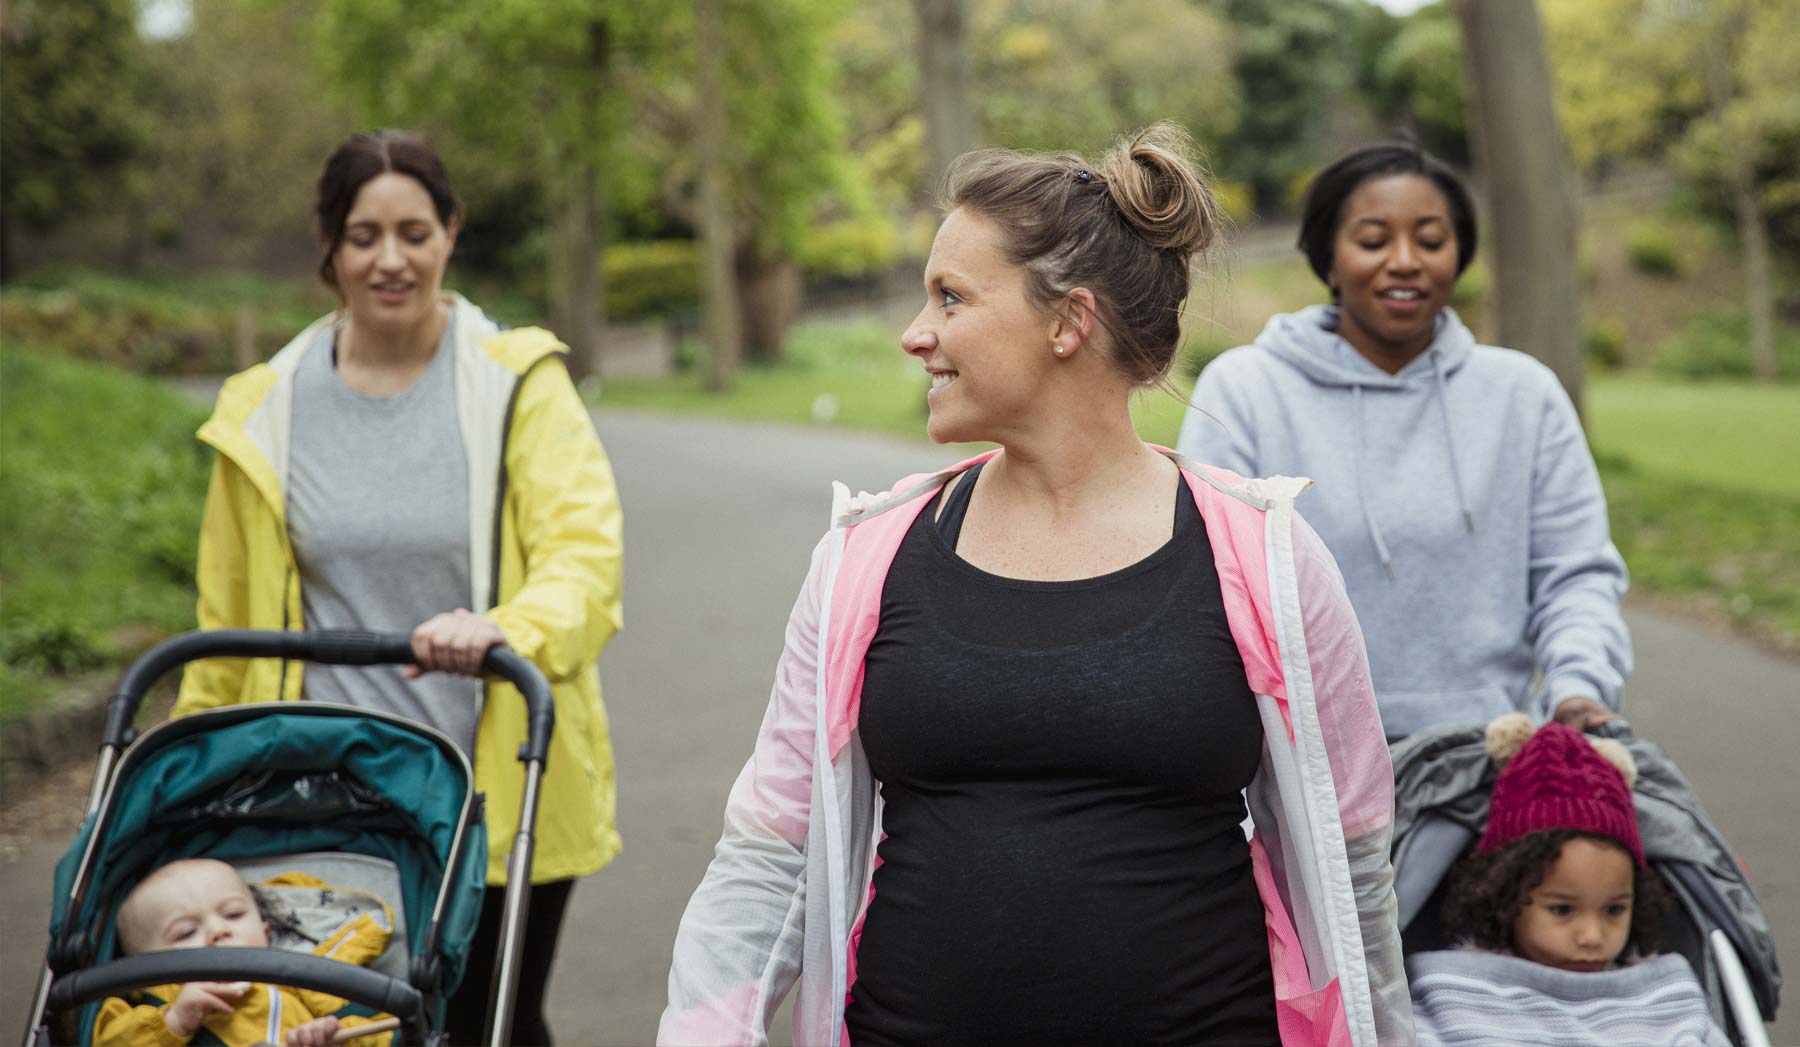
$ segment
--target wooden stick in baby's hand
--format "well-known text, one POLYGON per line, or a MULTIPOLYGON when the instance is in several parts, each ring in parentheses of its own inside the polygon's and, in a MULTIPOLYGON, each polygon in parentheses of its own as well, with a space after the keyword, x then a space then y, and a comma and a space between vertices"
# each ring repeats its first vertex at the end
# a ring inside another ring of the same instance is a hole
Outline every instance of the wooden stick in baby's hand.
POLYGON ((361 1037, 382 1034, 396 1029, 402 1024, 398 1017, 389 1017, 364 1024, 341 1027, 331 1038, 330 1042, 334 1044, 342 1044, 361 1037))

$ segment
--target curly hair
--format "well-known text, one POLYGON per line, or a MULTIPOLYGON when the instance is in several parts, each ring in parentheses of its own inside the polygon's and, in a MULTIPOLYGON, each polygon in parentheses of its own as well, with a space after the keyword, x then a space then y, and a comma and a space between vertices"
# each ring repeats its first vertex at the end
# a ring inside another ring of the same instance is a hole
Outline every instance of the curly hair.
MULTIPOLYGON (((1619 846, 1612 838, 1569 828, 1528 833, 1486 854, 1470 854, 1451 873, 1450 886, 1443 910, 1443 927, 1449 939, 1492 951, 1516 952, 1512 931, 1529 895, 1543 882, 1569 839, 1582 838, 1619 846)), ((1631 923, 1625 948, 1647 955, 1659 950, 1661 943, 1661 921, 1672 905, 1668 890, 1656 876, 1634 866, 1634 893, 1631 923)))

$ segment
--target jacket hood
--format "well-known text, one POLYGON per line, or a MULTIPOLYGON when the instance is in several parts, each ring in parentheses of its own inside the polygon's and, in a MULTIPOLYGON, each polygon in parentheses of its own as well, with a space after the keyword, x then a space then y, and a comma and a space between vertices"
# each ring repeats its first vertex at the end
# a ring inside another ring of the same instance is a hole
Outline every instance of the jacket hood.
POLYGON ((1274 315, 1253 344, 1269 351, 1319 384, 1336 387, 1399 388, 1412 383, 1431 380, 1434 363, 1447 375, 1459 369, 1467 360, 1475 345, 1473 337, 1452 308, 1446 308, 1437 316, 1435 337, 1425 352, 1407 364, 1399 373, 1390 375, 1363 356, 1338 333, 1340 310, 1334 305, 1315 305, 1295 312, 1274 315))

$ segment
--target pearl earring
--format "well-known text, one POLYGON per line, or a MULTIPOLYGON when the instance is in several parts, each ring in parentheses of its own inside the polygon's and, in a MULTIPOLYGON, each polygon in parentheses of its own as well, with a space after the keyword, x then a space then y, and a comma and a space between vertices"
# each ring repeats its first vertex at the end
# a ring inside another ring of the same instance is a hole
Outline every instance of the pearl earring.
POLYGON ((1063 355, 1067 352, 1067 347, 1061 343, 1053 343, 1055 353, 1060 356, 1063 355))

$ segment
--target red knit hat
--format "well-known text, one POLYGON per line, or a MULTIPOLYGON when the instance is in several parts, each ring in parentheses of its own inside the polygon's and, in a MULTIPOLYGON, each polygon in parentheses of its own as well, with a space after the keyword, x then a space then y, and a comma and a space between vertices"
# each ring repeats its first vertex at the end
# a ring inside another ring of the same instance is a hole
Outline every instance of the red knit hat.
MULTIPOLYGON (((1500 772, 1494 785, 1486 830, 1477 848, 1479 853, 1488 853, 1528 833, 1560 829, 1581 830, 1614 839, 1631 853, 1639 867, 1646 866, 1629 780, 1635 777, 1635 767, 1621 745, 1602 741, 1625 763, 1616 767, 1583 733, 1551 721, 1535 731, 1500 772)), ((1489 728, 1489 747, 1497 762, 1501 754, 1494 750, 1497 722, 1489 728)))

